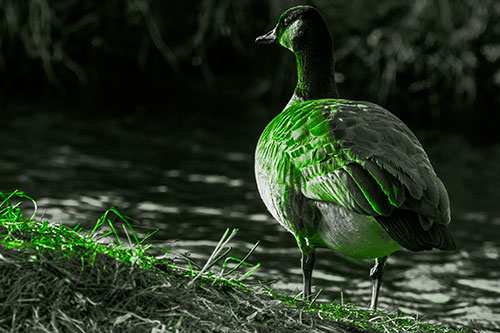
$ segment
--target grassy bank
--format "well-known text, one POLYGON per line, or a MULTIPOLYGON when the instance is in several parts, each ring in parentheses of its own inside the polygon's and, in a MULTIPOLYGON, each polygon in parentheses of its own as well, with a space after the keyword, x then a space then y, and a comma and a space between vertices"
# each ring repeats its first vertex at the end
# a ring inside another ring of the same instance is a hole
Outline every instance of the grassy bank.
POLYGON ((226 232, 206 264, 202 268, 182 257, 155 248, 146 242, 151 233, 140 239, 125 217, 113 208, 105 212, 92 230, 83 232, 78 226, 74 228, 35 219, 23 215, 22 203, 36 202, 20 192, 6 194, 0 193, 0 332, 312 332, 376 331, 395 332, 407 331, 416 332, 463 332, 465 330, 427 324, 413 317, 401 315, 367 311, 354 305, 322 304, 302 302, 270 289, 264 285, 245 281, 258 266, 247 263, 247 257, 239 259, 230 256, 227 245, 236 232, 226 232), (123 231, 118 233, 119 225, 123 231))

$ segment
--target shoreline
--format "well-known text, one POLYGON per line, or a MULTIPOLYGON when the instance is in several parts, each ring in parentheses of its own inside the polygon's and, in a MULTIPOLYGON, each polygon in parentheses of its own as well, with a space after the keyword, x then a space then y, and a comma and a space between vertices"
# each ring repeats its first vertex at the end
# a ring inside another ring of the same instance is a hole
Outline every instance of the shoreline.
POLYGON ((226 232, 204 267, 196 267, 186 260, 155 249, 146 242, 151 233, 139 240, 126 218, 113 208, 106 211, 91 231, 83 231, 77 226, 73 228, 45 221, 37 221, 23 215, 19 202, 37 202, 18 191, 9 194, 0 193, 0 332, 30 331, 97 332, 354 332, 469 332, 472 328, 456 328, 425 323, 415 316, 370 311, 352 304, 323 304, 300 301, 256 282, 245 281, 258 266, 246 262, 253 249, 242 259, 230 257, 227 247, 236 232, 226 232), (124 234, 117 232, 119 223, 123 226, 124 234))

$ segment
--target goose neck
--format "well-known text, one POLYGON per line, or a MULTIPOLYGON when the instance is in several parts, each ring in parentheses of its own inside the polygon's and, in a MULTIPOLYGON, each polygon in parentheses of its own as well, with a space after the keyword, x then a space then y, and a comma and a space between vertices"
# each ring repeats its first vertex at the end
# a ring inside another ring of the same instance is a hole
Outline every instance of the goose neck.
POLYGON ((297 64, 297 69, 298 79, 294 94, 298 100, 304 101, 309 100, 325 98, 338 98, 338 94, 334 76, 334 60, 332 48, 327 46, 311 48, 301 51, 295 53, 297 64))

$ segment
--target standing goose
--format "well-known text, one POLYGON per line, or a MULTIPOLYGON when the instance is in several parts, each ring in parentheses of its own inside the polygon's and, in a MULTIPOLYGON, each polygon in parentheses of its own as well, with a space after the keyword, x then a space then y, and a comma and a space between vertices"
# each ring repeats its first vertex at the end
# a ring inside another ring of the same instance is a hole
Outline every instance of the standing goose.
POLYGON ((425 152, 417 138, 403 122, 384 108, 372 103, 339 99, 334 78, 333 46, 326 24, 317 10, 309 6, 298 6, 289 9, 281 15, 275 29, 256 39, 256 43, 278 43, 294 53, 297 61, 298 81, 293 95, 283 111, 274 118, 264 130, 257 144, 255 159, 255 174, 260 195, 270 213, 283 227, 294 235, 302 254, 303 286, 303 299, 309 299, 311 292, 311 280, 316 248, 329 248, 351 258, 375 258, 375 264, 369 273, 372 280, 371 309, 376 309, 383 273, 383 267, 388 255, 403 247, 412 251, 437 249, 452 250, 457 247, 446 225, 450 223, 450 209, 447 191, 435 172, 425 152))

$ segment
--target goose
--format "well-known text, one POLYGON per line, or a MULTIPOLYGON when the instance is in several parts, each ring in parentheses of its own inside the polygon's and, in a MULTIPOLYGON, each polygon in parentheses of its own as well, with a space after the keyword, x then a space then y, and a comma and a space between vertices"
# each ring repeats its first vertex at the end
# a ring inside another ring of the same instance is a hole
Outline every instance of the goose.
POLYGON ((456 244, 447 226, 451 220, 449 199, 445 186, 436 174, 419 140, 403 122, 387 110, 373 103, 340 99, 334 78, 334 61, 332 40, 324 19, 316 9, 310 6, 295 6, 282 13, 275 28, 255 40, 259 44, 279 44, 293 52, 296 58, 298 79, 293 95, 283 110, 265 128, 258 141, 255 154, 255 175, 259 193, 266 207, 275 220, 295 237, 300 250, 303 281, 302 299, 309 300, 311 296, 311 283, 316 248, 328 248, 347 257, 358 259, 376 259, 370 273, 372 284, 370 309, 376 310, 385 264, 389 255, 402 248, 412 251, 433 250, 455 250, 456 244))

